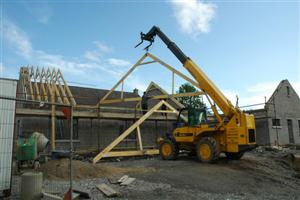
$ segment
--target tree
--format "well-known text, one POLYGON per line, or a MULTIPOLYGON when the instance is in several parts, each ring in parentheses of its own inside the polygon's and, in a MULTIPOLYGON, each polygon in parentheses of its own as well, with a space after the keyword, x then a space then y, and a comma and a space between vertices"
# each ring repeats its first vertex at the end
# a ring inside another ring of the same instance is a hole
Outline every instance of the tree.
MULTIPOLYGON (((202 96, 193 96, 189 97, 182 97, 178 98, 179 102, 185 106, 187 108, 202 108, 206 107, 205 102, 204 104, 202 96)), ((176 92, 179 93, 183 93, 198 92, 198 91, 194 86, 189 83, 185 83, 180 86, 178 91, 176 92)))

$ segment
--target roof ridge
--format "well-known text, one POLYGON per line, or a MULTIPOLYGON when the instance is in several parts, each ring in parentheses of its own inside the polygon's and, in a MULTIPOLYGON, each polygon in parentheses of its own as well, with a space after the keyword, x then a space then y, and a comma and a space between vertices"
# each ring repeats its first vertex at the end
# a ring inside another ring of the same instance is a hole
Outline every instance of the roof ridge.
POLYGON ((299 98, 298 94, 297 93, 290 82, 289 81, 288 79, 284 79, 280 81, 280 82, 270 97, 267 102, 268 103, 270 103, 274 98, 277 94, 279 90, 280 90, 284 83, 285 82, 287 82, 290 87, 295 91, 297 97, 299 98))

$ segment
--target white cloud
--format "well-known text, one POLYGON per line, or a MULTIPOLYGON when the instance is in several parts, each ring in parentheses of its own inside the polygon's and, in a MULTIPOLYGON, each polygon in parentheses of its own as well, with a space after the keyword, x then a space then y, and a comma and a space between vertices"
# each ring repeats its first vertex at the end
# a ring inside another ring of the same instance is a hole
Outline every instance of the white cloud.
POLYGON ((109 64, 115 66, 122 67, 126 67, 131 65, 131 63, 127 60, 120 59, 114 58, 109 58, 108 61, 109 64))
POLYGON ((50 54, 43 51, 35 51, 35 58, 34 62, 38 65, 56 67, 54 68, 59 68, 64 72, 69 74, 73 74, 80 75, 85 70, 97 68, 95 63, 79 61, 75 59, 68 59, 63 56, 59 55, 50 54))
POLYGON ((225 89, 225 90, 222 91, 226 98, 230 100, 233 105, 237 104, 236 103, 237 98, 235 97, 239 94, 238 93, 237 91, 225 89))
POLYGON ((103 53, 108 53, 113 52, 113 48, 109 46, 108 46, 105 44, 99 41, 94 41, 94 43, 99 51, 103 53))
POLYGON ((23 31, 13 23, 8 20, 4 19, 6 20, 3 19, 3 37, 11 47, 15 49, 17 53, 26 59, 30 59, 32 55, 33 49, 30 41, 28 37, 24 31, 23 31))
POLYGON ((186 1, 180 0, 172 0, 170 1, 172 5, 174 10, 174 14, 179 24, 182 31, 189 34, 194 35, 196 35, 200 33, 206 33, 210 31, 210 25, 212 20, 215 16, 216 10, 216 5, 211 3, 205 3, 199 0, 184 0, 186 1))
POLYGON ((83 57, 91 61, 100 62, 101 60, 101 56, 103 56, 105 54, 113 52, 113 48, 99 41, 95 41, 92 43, 94 43, 96 47, 97 48, 93 50, 89 50, 84 53, 83 57))
MULTIPOLYGON (((64 75, 83 81, 93 79, 97 81, 104 79, 108 79, 107 76, 112 81, 120 79, 121 75, 125 73, 130 62, 126 60, 113 58, 104 59, 104 62, 99 58, 105 53, 112 52, 113 49, 99 42, 96 42, 96 49, 89 51, 85 52, 82 57, 76 58, 53 54, 45 51, 39 50, 34 48, 29 38, 23 30, 10 21, 6 20, 5 25, 3 31, 3 38, 5 42, 7 42, 8 47, 12 49, 29 63, 34 66, 40 66, 60 68, 64 75)), ((133 75, 133 80, 130 87, 135 84, 140 85, 139 81, 137 80, 137 76, 133 75)), ((143 88, 138 86, 136 87, 143 88)))
POLYGON ((0 74, 1 76, 5 68, 3 64, 4 63, 0 63, 0 74))
POLYGON ((89 60, 99 62, 100 60, 100 56, 98 52, 94 51, 87 51, 84 53, 84 57, 89 60))
MULTIPOLYGON (((60 55, 54 54, 41 50, 35 49, 26 33, 20 28, 12 22, 8 20, 4 20, 3 38, 6 44, 29 63, 34 66, 49 67, 60 68, 65 77, 72 77, 73 81, 75 79, 83 81, 93 79, 97 81, 102 79, 106 79, 112 81, 112 84, 121 78, 131 64, 131 62, 127 60, 116 58, 110 58, 100 59, 106 54, 112 52, 113 48, 108 46, 101 42, 95 41, 96 48, 85 52, 82 57, 77 58, 67 57, 60 55)), ((133 74, 125 81, 125 88, 129 90, 136 88, 143 91, 146 90, 147 86, 141 78, 137 74, 133 74)), ((3 65, 1 65, 0 70, 3 70, 3 65)))
POLYGON ((247 91, 255 93, 270 93, 270 91, 274 91, 277 86, 280 83, 276 82, 266 82, 262 83, 259 83, 249 87, 247 90, 247 91))
MULTIPOLYGON (((238 96, 238 105, 244 107, 242 106, 247 106, 257 104, 261 104, 265 102, 265 96, 268 97, 269 93, 254 93, 256 92, 244 94, 241 92, 230 90, 224 90, 223 92, 225 96, 229 99, 234 106, 236 105, 236 100, 237 100, 236 96, 238 96)), ((261 108, 264 106, 262 105, 258 106, 256 106, 244 108, 247 109, 252 109, 261 108)), ((275 89, 276 88, 272 89, 275 90, 275 89)))
MULTIPOLYGON (((243 91, 223 90, 224 95, 235 105, 236 99, 236 95, 238 95, 239 99, 239 106, 244 106, 256 104, 262 104, 269 99, 279 84, 281 80, 274 82, 263 82, 250 86, 243 91)), ((289 81, 294 89, 297 93, 299 96, 300 92, 300 81, 296 82, 289 81)), ((258 105, 260 106, 247 107, 244 109, 252 109, 263 108, 264 105, 258 105)))
POLYGON ((291 82, 292 87, 294 88, 300 98, 300 80, 297 82, 291 82))
POLYGON ((139 78, 139 76, 131 75, 125 82, 125 83, 130 90, 132 90, 136 88, 140 91, 144 91, 146 90, 148 86, 146 82, 145 84, 145 81, 139 78))

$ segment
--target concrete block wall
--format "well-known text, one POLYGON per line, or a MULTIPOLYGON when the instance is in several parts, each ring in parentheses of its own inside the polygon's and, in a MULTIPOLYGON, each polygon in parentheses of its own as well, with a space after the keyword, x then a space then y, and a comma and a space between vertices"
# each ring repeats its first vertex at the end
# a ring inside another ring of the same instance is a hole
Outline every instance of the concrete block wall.
POLYGON ((250 110, 246 113, 253 114, 255 118, 256 132, 256 141, 258 145, 269 145, 270 143, 270 138, 268 128, 268 121, 267 110, 263 109, 260 109, 256 110, 250 110))
POLYGON ((287 122, 288 119, 292 120, 292 127, 294 139, 294 144, 300 144, 300 130, 299 126, 300 114, 300 101, 299 97, 295 91, 287 80, 283 80, 278 87, 273 96, 270 100, 270 104, 265 105, 268 112, 269 120, 268 124, 269 126, 269 131, 271 144, 274 145, 277 140, 277 133, 278 131, 279 144, 289 144, 290 142, 289 138, 289 134, 287 122), (280 126, 275 128, 272 124, 272 119, 275 119, 274 107, 273 102, 275 104, 276 116, 277 119, 280 119, 280 126))
POLYGON ((270 144, 270 140, 268 128, 268 119, 266 118, 262 119, 256 119, 255 123, 256 125, 256 141, 258 145, 268 145, 270 144))
MULTIPOLYGON (((90 119, 80 119, 78 127, 78 134, 80 143, 75 146, 80 147, 96 147, 102 149, 104 148, 112 142, 121 134, 128 128, 133 124, 133 120, 116 120, 100 119, 102 120, 94 119, 93 118, 92 123, 90 119)), ((167 122, 157 121, 155 124, 155 121, 145 121, 140 127, 143 146, 156 146, 156 141, 158 137, 162 135, 167 131, 171 131, 172 126, 172 122, 167 122)), ((130 147, 134 148, 137 147, 137 138, 136 131, 133 131, 126 139, 116 146, 122 148, 126 147, 130 147)))
POLYGON ((27 137, 28 136, 32 133, 36 131, 45 134, 45 136, 49 138, 50 137, 50 133, 51 123, 50 125, 51 120, 50 117, 25 117, 17 116, 16 118, 15 131, 15 135, 18 136, 23 136, 27 137))
MULTIPOLYGON (((77 133, 79 138, 74 138, 74 148, 77 149, 93 148, 102 149, 108 145, 133 124, 133 120, 126 120, 94 119, 78 119, 78 125, 76 130, 74 128, 74 135, 77 130, 77 133)), ((46 137, 50 139, 51 133, 51 121, 50 117, 24 117, 16 116, 16 126, 15 130, 16 136, 20 131, 23 135, 27 136, 36 131, 43 133, 46 137)), ((141 131, 142 139, 143 146, 156 146, 157 137, 161 136, 167 132, 171 132, 173 121, 145 121, 140 127, 141 131)), ((128 138, 116 147, 130 147, 134 148, 137 147, 137 140, 136 133, 132 132, 128 138)), ((56 139, 56 149, 61 150, 65 150, 69 149, 69 139, 56 139)), ((65 127, 63 131, 69 131, 69 127, 65 127)))

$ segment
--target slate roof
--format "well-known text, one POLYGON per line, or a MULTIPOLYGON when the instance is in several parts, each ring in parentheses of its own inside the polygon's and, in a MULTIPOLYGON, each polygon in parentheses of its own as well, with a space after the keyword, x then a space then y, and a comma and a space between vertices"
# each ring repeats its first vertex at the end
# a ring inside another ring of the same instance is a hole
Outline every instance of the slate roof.
MULTIPOLYGON (((70 90, 74 97, 77 104, 80 105, 96 105, 99 101, 100 99, 106 95, 109 90, 83 87, 73 86, 69 86, 70 90)), ((147 92, 151 90, 155 93, 149 96, 163 94, 167 94, 167 92, 165 91, 156 84, 153 82, 151 82, 146 90, 147 92), (155 88, 157 92, 153 91, 154 87, 155 88)), ((137 102, 124 102, 120 103, 108 104, 104 104, 101 106, 114 107, 121 107, 134 108, 137 102)), ((183 107, 183 105, 178 102, 175 98, 172 98, 167 101, 173 106, 178 109, 183 107)), ((115 91, 106 99, 120 99, 121 95, 121 91, 115 91)), ((125 92, 124 90, 123 96, 124 94, 124 98, 139 97, 141 97, 140 96, 132 92, 125 92)), ((153 107, 151 106, 149 105, 149 107, 153 107)), ((150 101, 149 104, 151 104, 150 101)), ((157 101, 159 100, 154 100, 157 101)))
MULTIPOLYGON (((69 86, 70 90, 74 97, 77 104, 80 105, 96 105, 99 101, 100 99, 106 95, 109 90, 101 89, 90 88, 73 86, 69 86)), ((123 103, 106 104, 102 106, 126 107, 130 108, 135 107, 136 102, 121 102, 123 103)), ((111 95, 106 99, 120 99, 121 95, 121 91, 115 91, 111 93, 111 95)), ((136 97, 140 96, 132 92, 125 92, 124 90, 123 96, 124 94, 124 98, 136 97)))

